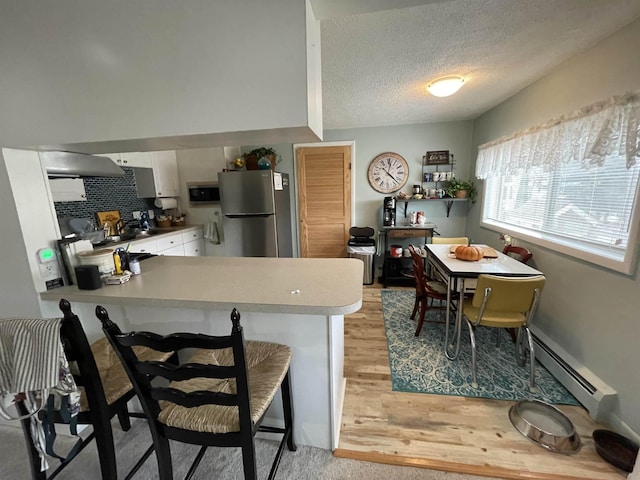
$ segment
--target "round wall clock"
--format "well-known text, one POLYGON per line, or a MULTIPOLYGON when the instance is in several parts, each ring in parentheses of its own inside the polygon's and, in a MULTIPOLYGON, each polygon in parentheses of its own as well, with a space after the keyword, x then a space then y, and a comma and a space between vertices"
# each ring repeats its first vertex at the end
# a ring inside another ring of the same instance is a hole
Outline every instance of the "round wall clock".
POLYGON ((391 152, 386 152, 377 156, 371 161, 368 171, 368 179, 372 187, 377 191, 383 193, 390 193, 400 190, 407 182, 409 170, 407 162, 401 155, 391 152))

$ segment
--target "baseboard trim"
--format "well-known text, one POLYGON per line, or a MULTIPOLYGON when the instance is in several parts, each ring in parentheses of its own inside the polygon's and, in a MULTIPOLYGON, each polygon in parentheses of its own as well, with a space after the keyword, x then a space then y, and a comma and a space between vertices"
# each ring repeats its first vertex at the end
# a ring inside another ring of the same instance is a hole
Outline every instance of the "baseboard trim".
POLYGON ((583 478, 571 476, 518 471, 489 465, 472 465, 448 462, 438 460, 406 457, 375 452, 364 452, 345 449, 336 449, 333 453, 335 457, 352 459, 356 460, 393 465, 429 469, 447 472, 501 478, 511 480, 583 480, 583 478))

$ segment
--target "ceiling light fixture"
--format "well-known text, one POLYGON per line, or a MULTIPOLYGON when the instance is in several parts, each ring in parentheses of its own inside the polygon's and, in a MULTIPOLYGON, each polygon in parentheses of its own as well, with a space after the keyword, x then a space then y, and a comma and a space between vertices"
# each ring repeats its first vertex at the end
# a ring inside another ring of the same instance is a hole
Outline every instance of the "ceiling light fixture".
POLYGON ((433 95, 439 97, 444 97, 452 95, 456 92, 463 86, 464 80, 462 77, 454 76, 448 76, 436 80, 430 83, 427 87, 428 91, 433 95))

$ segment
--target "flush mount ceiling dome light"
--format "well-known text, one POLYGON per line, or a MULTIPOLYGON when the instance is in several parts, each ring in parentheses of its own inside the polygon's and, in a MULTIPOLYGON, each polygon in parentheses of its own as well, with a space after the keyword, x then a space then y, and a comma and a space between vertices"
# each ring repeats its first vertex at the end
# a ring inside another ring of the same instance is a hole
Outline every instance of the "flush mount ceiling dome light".
POLYGON ((464 82, 464 80, 462 77, 454 76, 448 76, 436 80, 430 83, 427 87, 428 91, 433 95, 439 97, 444 97, 452 95, 460 89, 464 82))

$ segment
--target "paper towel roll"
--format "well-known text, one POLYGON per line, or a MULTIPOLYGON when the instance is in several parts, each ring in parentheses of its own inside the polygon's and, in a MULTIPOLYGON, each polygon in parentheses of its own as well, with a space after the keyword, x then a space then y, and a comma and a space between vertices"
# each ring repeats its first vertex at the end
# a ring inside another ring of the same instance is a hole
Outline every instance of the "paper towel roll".
POLYGON ((170 209, 177 208, 177 199, 175 198, 156 198, 154 203, 156 207, 157 207, 164 210, 170 209))

